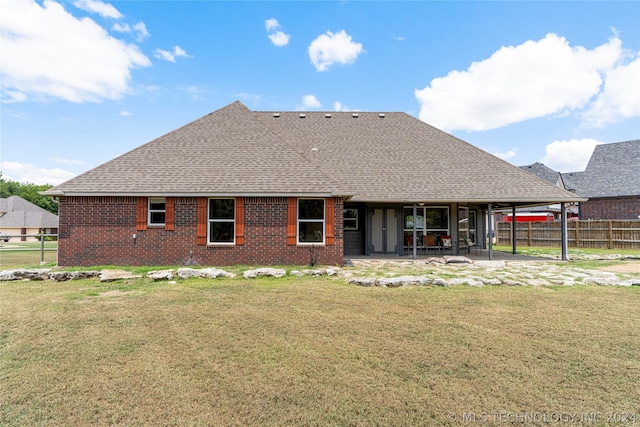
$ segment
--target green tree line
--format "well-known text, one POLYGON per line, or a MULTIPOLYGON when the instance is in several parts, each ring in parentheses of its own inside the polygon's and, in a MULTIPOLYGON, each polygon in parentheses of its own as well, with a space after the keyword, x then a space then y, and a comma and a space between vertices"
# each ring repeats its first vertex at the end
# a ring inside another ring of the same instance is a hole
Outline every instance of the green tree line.
POLYGON ((38 185, 30 183, 21 183, 5 179, 0 171, 0 198, 7 198, 11 196, 18 196, 44 209, 57 215, 58 213, 58 205, 50 197, 39 194, 41 192, 53 187, 52 185, 38 185))

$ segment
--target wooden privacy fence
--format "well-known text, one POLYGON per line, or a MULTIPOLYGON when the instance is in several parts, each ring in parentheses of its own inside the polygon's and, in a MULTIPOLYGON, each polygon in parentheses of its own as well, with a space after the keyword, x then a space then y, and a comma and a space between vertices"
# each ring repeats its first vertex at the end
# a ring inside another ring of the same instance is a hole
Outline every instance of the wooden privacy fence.
MULTIPOLYGON (((640 249, 640 220, 610 220, 584 221, 567 221, 568 246, 575 248, 625 249, 640 249)), ((556 220, 551 222, 516 222, 516 246, 557 247, 561 247, 561 222, 556 220)), ((512 245, 512 235, 511 228, 514 223, 501 221, 496 223, 497 245, 512 245)))

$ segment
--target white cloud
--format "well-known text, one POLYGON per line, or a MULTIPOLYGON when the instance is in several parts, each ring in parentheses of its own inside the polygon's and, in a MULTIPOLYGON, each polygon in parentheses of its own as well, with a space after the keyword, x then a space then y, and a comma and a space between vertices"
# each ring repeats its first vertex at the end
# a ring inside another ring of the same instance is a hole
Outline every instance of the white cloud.
POLYGON ((504 160, 508 160, 514 158, 517 154, 517 150, 513 149, 506 152, 497 152, 493 153, 493 155, 504 160))
POLYGON ((124 117, 131 116, 134 114, 130 112, 125 110, 122 110, 120 113, 120 115, 124 117))
POLYGON ((176 63, 176 57, 191 57, 179 46, 175 46, 172 51, 166 51, 158 48, 154 52, 154 56, 159 59, 163 59, 172 62, 176 63))
POLYGON ((112 30, 119 32, 128 33, 129 33, 132 31, 130 26, 126 23, 116 23, 112 26, 112 30))
POLYGON ((268 36, 272 43, 276 46, 284 46, 288 44, 289 42, 290 36, 286 34, 281 31, 277 31, 277 32, 268 35, 268 36))
POLYGON ((276 19, 272 18, 271 19, 265 20, 265 27, 267 31, 277 30, 280 26, 279 22, 276 19))
POLYGON ((6 161, 1 161, 0 165, 3 177, 17 182, 26 183, 32 183, 38 185, 57 185, 74 177, 74 173, 58 168, 49 169, 39 168, 29 163, 25 163, 6 161))
POLYGON ((312 41, 308 48, 310 58, 317 71, 326 71, 328 68, 337 63, 343 65, 353 63, 363 51, 362 44, 353 42, 352 37, 343 30, 335 34, 329 31, 325 34, 320 35, 316 39, 312 41))
POLYGON ((268 37, 275 46, 284 46, 288 44, 291 36, 279 30, 281 26, 277 20, 272 18, 265 21, 265 27, 268 33, 268 37))
POLYGON ((110 18, 119 19, 123 17, 121 13, 113 6, 110 4, 99 1, 93 0, 81 0, 73 2, 74 6, 78 8, 89 12, 96 13, 106 18, 110 18))
POLYGON ((136 23, 133 27, 137 34, 136 38, 138 41, 142 41, 142 40, 150 35, 146 27, 145 23, 141 21, 141 22, 136 23))
POLYGON ((640 117, 640 56, 630 63, 617 66, 606 74, 604 88, 588 110, 584 113, 585 125, 589 127, 601 128, 608 124, 617 122, 624 119, 634 117, 640 117))
POLYGON ((307 109, 312 108, 321 108, 322 106, 321 104, 314 95, 310 94, 311 95, 306 95, 302 97, 303 104, 303 108, 307 109))
POLYGON ((130 73, 133 68, 150 66, 152 62, 134 45, 128 44, 109 35, 105 29, 89 18, 77 18, 68 13, 61 4, 48 0, 41 5, 32 0, 2 0, 0 4, 0 43, 4 52, 1 67, 3 97, 5 102, 25 101, 34 98, 38 100, 57 98, 72 102, 97 102, 103 99, 118 99, 129 92, 130 73))
POLYGON ((547 145, 545 149, 546 153, 542 161, 546 166, 560 172, 568 172, 583 171, 586 167, 596 146, 602 142, 592 139, 573 139, 569 140, 558 140, 547 145))
POLYGON ((333 104, 334 111, 350 112, 355 111, 360 111, 349 107, 342 104, 341 102, 337 101, 333 104))
POLYGON ((132 28, 129 24, 125 23, 117 23, 112 26, 112 30, 119 32, 126 33, 132 33, 134 30, 136 33, 136 40, 141 42, 150 35, 148 31, 144 22, 138 22, 132 28))
POLYGON ((578 46, 572 47, 565 39, 554 34, 550 34, 538 41, 529 41, 517 46, 502 47, 487 59, 472 63, 466 71, 451 71, 447 76, 433 79, 426 88, 414 91, 421 108, 419 118, 445 130, 464 130, 473 131, 494 129, 524 120, 564 113, 585 107, 589 100, 600 91, 603 80, 602 74, 612 69, 624 54, 619 38, 613 37, 606 43, 591 50, 578 46))

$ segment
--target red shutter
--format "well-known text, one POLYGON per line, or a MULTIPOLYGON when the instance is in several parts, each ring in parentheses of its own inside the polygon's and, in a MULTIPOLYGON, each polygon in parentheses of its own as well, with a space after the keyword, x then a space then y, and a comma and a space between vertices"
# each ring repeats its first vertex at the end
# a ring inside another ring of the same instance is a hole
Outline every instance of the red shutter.
POLYGON ((325 214, 326 216, 325 221, 326 237, 325 239, 326 245, 335 245, 335 198, 326 198, 325 201, 326 206, 325 209, 325 214))
POLYGON ((175 228, 175 198, 171 197, 167 197, 165 200, 165 230, 173 231, 175 228))
POLYGON ((293 197, 288 197, 288 211, 287 234, 287 245, 296 245, 297 241, 297 198, 293 197))
POLYGON ((244 219, 245 215, 244 214, 244 197, 239 197, 235 199, 236 207, 236 213, 235 211, 236 217, 235 219, 236 223, 236 245, 244 245, 245 241, 245 237, 244 230, 245 226, 244 219))
POLYGON ((207 245, 207 206, 208 200, 204 197, 198 197, 197 200, 196 227, 196 241, 197 245, 207 245))
POLYGON ((137 222, 136 231, 143 231, 147 229, 147 211, 148 201, 147 197, 137 197, 137 222))

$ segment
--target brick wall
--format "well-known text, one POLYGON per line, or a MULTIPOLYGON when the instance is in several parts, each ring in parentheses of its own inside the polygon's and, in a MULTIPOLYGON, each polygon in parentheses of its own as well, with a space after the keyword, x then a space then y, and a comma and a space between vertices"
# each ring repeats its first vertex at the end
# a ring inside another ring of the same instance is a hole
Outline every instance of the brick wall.
MULTIPOLYGON (((308 246, 287 246, 287 198, 267 197, 245 197, 245 245, 196 245, 196 198, 175 198, 175 230, 170 231, 159 228, 150 227, 142 231, 136 231, 137 201, 136 197, 62 197, 59 206, 59 241, 58 262, 60 266, 133 265, 167 266, 194 263, 203 266, 221 266, 238 264, 261 265, 309 265, 311 253, 308 246)), ((326 199, 335 201, 335 245, 314 247, 318 265, 343 265, 343 235, 342 226, 343 204, 340 199, 326 199)))
POLYGON ((600 198, 591 199, 586 202, 581 203, 580 209, 581 219, 585 220, 616 219, 637 219, 640 214, 640 197, 600 198))

